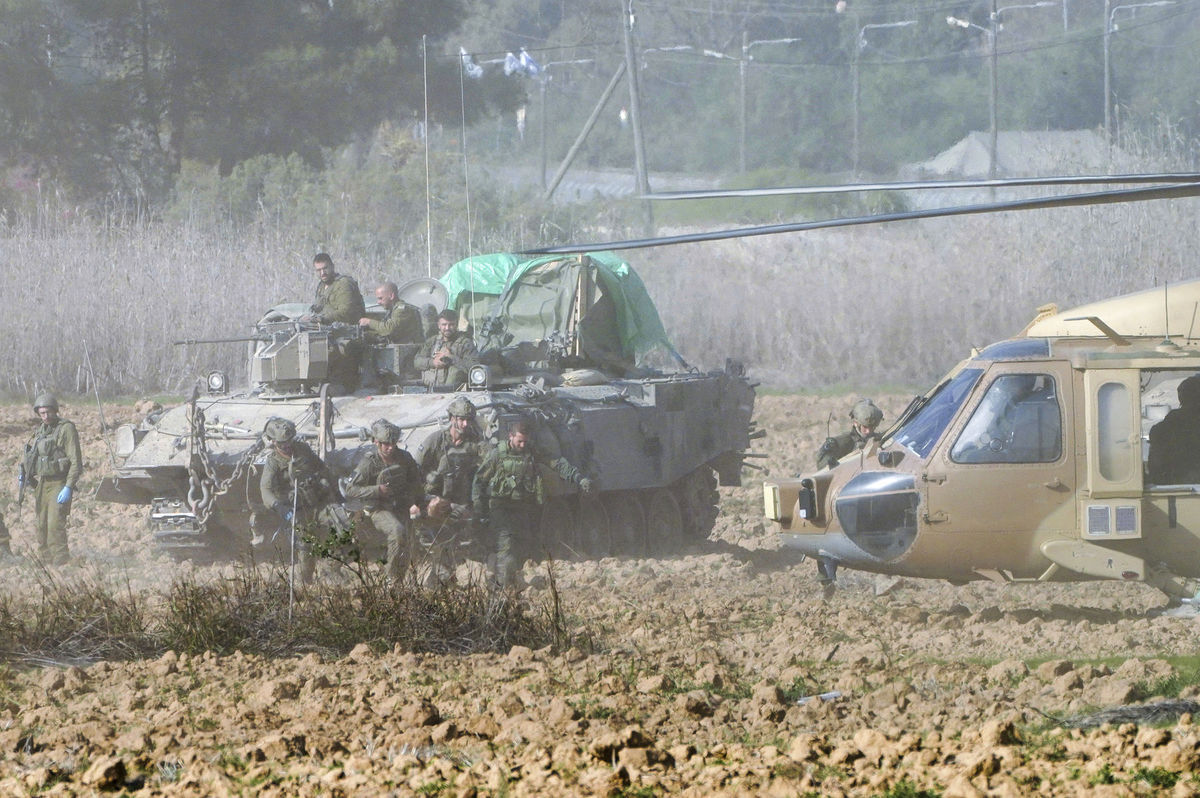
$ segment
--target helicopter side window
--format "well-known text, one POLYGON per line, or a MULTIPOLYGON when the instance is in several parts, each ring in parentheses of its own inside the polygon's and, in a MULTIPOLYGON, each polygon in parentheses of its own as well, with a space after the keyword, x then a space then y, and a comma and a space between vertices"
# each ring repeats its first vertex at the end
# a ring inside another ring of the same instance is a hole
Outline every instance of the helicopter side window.
POLYGON ((1055 382, 1048 374, 1009 374, 998 377, 991 385, 952 448, 950 454, 951 460, 958 463, 1045 463, 1057 461, 1062 455, 1062 423, 1055 382))

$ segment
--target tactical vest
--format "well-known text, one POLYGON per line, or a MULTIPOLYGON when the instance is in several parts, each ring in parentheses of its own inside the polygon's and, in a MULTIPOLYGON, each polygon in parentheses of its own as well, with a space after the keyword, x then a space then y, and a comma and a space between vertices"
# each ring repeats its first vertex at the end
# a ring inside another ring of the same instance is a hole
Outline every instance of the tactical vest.
POLYGON ((455 503, 469 504, 473 480, 479 465, 479 457, 473 447, 465 448, 451 449, 444 455, 443 464, 440 469, 442 480, 442 493, 444 497, 455 503))
POLYGON ((65 478, 70 470, 71 462, 65 450, 59 445, 56 434, 58 425, 48 429, 42 427, 30 443, 26 445, 24 463, 27 474, 34 477, 55 480, 65 478))
POLYGON ((540 504, 544 502, 544 485, 533 455, 520 455, 506 452, 499 457, 495 467, 495 471, 488 484, 488 493, 490 497, 518 501, 533 500, 540 504))

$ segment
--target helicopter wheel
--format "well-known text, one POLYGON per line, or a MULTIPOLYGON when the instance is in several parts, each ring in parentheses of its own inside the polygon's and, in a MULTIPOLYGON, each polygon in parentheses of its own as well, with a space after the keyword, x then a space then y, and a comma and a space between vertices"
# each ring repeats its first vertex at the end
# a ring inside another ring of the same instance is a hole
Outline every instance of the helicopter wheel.
POLYGON ((601 500, 608 517, 612 552, 643 557, 646 553, 646 518, 641 501, 634 491, 619 491, 605 494, 601 500))
POLYGON ((567 498, 561 496, 548 499, 543 506, 540 518, 538 534, 538 555, 547 553, 552 557, 557 558, 569 555, 577 546, 577 535, 575 523, 575 515, 567 498))
POLYGON ((580 496, 577 520, 579 551, 587 557, 596 558, 609 555, 613 549, 610 531, 609 518, 603 502, 598 498, 590 496, 580 496))
POLYGON ((658 488, 651 491, 648 503, 646 530, 647 549, 652 553, 663 554, 677 552, 682 543, 684 530, 682 513, 678 502, 673 492, 666 488, 658 488))
POLYGON ((704 465, 682 478, 678 484, 677 493, 683 517, 684 537, 695 540, 705 540, 713 529, 719 510, 718 506, 719 498, 716 475, 712 469, 704 465))

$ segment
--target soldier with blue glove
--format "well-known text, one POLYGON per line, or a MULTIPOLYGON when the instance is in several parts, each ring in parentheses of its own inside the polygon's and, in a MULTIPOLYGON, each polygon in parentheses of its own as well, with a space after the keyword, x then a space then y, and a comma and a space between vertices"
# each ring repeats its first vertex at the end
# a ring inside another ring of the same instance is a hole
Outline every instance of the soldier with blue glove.
POLYGON ((55 565, 66 564, 70 557, 66 528, 72 500, 82 469, 82 456, 78 433, 74 424, 59 417, 59 403, 53 394, 42 394, 34 401, 34 410, 42 422, 38 429, 24 450, 24 473, 35 493, 35 508, 38 550, 38 557, 44 562, 55 565))

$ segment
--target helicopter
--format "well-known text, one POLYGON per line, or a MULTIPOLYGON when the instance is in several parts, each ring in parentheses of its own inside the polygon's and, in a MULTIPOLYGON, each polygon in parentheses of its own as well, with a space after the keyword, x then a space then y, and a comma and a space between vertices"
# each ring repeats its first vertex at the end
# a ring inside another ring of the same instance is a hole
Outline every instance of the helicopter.
MULTIPOLYGON (((764 516, 778 525, 784 546, 816 559, 824 579, 831 584, 839 567, 889 575, 939 579, 958 584, 981 580, 1005 583, 1111 580, 1148 584, 1166 594, 1169 605, 1200 600, 1200 479, 1183 468, 1153 468, 1152 430, 1180 407, 1179 394, 1200 383, 1200 377, 1199 278, 1063 310, 1052 304, 1042 306, 1027 326, 1012 337, 973 351, 926 392, 915 397, 890 428, 870 437, 861 449, 829 468, 763 483, 764 516)), ((949 216, 1200 196, 1200 174, 1161 174, 1000 179, 716 191, 647 195, 649 199, 679 199, 901 189, 1137 183, 1147 186, 816 221, 807 221, 589 245, 611 250, 949 216)), ((569 247, 537 251, 571 252, 569 247)))

